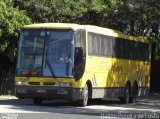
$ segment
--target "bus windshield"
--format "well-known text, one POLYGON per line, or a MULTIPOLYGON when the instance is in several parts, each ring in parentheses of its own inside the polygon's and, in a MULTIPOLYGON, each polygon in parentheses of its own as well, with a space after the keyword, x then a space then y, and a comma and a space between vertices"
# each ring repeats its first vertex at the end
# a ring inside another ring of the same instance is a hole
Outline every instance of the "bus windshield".
POLYGON ((74 50, 74 46, 73 31, 69 30, 32 30, 26 29, 21 32, 21 36, 20 40, 19 49, 18 61, 17 70, 17 75, 22 76, 39 76, 58 77, 72 77, 73 61, 74 50))

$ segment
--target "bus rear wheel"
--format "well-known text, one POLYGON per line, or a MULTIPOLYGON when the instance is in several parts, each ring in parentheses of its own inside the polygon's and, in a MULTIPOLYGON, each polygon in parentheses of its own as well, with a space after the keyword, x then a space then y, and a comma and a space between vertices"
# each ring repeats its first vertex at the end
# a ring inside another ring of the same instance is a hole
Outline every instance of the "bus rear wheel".
POLYGON ((42 103, 42 99, 34 98, 33 101, 34 104, 37 105, 41 105, 42 103))
POLYGON ((135 103, 138 95, 138 88, 137 84, 134 84, 132 90, 132 96, 130 98, 129 102, 131 103, 135 103))
POLYGON ((88 100, 88 85, 86 84, 83 90, 83 94, 81 95, 83 95, 83 99, 79 101, 80 106, 84 107, 87 106, 88 100))
POLYGON ((121 103, 125 104, 129 103, 130 97, 130 88, 129 84, 126 84, 125 89, 124 97, 121 97, 120 100, 121 103))

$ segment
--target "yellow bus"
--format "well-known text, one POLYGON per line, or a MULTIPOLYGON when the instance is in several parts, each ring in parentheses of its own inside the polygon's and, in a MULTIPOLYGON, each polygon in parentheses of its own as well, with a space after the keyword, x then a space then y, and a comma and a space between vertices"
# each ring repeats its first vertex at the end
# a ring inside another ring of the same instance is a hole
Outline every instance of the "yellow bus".
POLYGON ((86 106, 89 99, 94 99, 117 98, 123 103, 131 103, 135 101, 137 96, 148 94, 149 89, 150 75, 150 52, 148 39, 144 37, 134 37, 125 35, 118 31, 91 25, 83 25, 67 23, 44 23, 40 24, 25 25, 21 32, 19 46, 19 51, 15 81, 16 95, 19 98, 28 98, 33 99, 34 104, 41 104, 43 100, 54 99, 64 99, 74 101, 78 101, 81 106, 86 106))

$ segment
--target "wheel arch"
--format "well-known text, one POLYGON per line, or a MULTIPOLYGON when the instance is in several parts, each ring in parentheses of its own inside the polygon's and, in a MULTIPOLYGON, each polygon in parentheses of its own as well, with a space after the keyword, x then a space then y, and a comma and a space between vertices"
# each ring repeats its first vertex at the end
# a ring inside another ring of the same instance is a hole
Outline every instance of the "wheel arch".
POLYGON ((131 82, 129 80, 125 83, 125 87, 127 84, 131 89, 131 82))
POLYGON ((92 84, 90 80, 87 80, 86 85, 87 83, 88 89, 89 93, 88 91, 89 94, 88 95, 89 97, 87 98, 92 99, 92 84))
POLYGON ((129 87, 130 93, 131 96, 132 89, 131 82, 128 80, 125 84, 125 88, 128 84, 129 87))
POLYGON ((132 94, 133 92, 133 88, 135 84, 137 88, 137 94, 137 96, 139 91, 138 90, 139 90, 139 86, 137 81, 138 80, 134 81, 132 88, 132 94))
POLYGON ((135 80, 132 87, 135 85, 138 87, 138 83, 137 80, 135 80))

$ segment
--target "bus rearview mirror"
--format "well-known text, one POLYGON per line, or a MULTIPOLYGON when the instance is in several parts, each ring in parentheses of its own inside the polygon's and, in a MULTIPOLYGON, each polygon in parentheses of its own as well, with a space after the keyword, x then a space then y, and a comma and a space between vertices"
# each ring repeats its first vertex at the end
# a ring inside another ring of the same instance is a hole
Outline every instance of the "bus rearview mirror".
POLYGON ((82 63, 83 59, 83 51, 82 47, 77 47, 75 50, 75 64, 77 64, 82 63))

